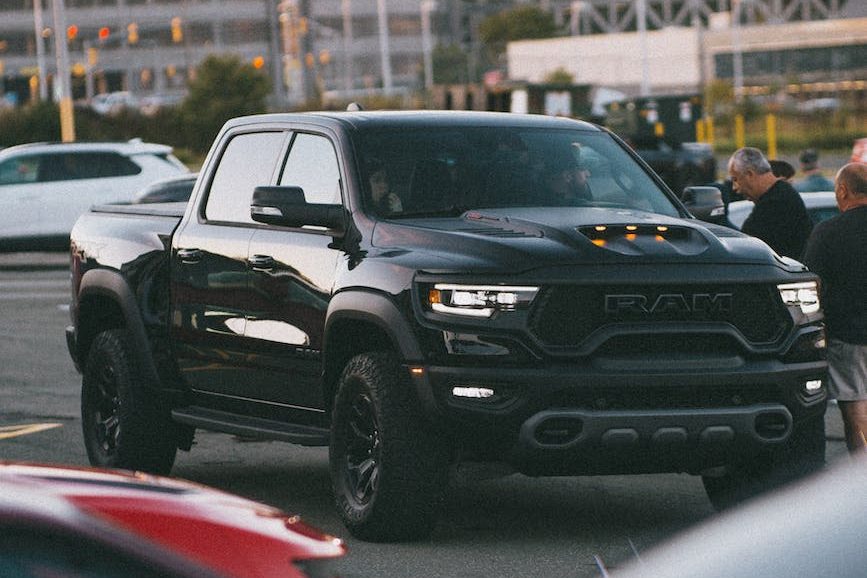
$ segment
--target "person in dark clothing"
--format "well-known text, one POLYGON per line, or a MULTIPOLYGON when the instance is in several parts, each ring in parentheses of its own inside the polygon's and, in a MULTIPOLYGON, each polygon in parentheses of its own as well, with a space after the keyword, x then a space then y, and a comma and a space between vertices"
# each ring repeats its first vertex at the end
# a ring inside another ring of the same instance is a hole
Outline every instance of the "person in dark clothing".
POLYGON ((789 183, 775 176, 768 161, 758 149, 746 147, 736 151, 729 160, 728 171, 732 180, 733 190, 756 204, 741 228, 742 232, 757 237, 765 242, 780 255, 800 260, 812 228, 812 223, 800 196, 789 183))
POLYGON ((841 168, 836 177, 835 190, 836 198, 841 214, 817 225, 808 242, 805 257, 806 265, 821 277, 823 302, 828 339, 828 358, 831 381, 829 388, 830 394, 837 399, 843 421, 847 447, 850 453, 867 456, 867 164, 851 163, 841 168))
POLYGON ((589 170, 577 163, 573 153, 555 154, 545 160, 542 193, 538 203, 545 206, 577 206, 586 205, 588 201, 592 199, 588 181, 590 175, 589 170))
POLYGON ((791 182, 796 173, 794 167, 789 163, 785 161, 776 159, 769 160, 769 161, 773 174, 777 177, 789 182, 791 182))

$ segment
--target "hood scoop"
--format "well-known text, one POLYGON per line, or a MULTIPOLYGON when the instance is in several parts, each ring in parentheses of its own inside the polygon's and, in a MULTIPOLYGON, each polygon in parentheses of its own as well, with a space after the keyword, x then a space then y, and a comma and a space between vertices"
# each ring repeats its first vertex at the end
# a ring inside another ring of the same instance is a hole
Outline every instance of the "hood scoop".
POLYGON ((692 228, 681 226, 646 224, 601 224, 578 227, 576 230, 591 241, 597 247, 623 255, 634 256, 661 256, 674 255, 689 256, 701 254, 708 249, 709 243, 701 233, 692 228))
POLYGON ((541 230, 537 228, 531 228, 512 221, 508 219, 493 217, 474 212, 471 212, 466 215, 466 220, 473 223, 473 226, 461 228, 456 230, 459 232, 498 238, 538 238, 544 236, 541 230))

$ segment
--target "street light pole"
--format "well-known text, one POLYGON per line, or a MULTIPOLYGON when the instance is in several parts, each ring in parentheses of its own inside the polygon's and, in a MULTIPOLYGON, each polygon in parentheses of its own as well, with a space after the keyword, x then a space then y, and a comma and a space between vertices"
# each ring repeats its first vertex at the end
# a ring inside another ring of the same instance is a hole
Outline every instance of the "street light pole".
POLYGON ((646 0, 636 0, 636 10, 637 28, 639 33, 641 46, 641 58, 642 70, 640 88, 640 96, 645 97, 649 96, 650 92, 649 83, 648 49, 646 15, 646 0))
POLYGON ((48 98, 46 65, 45 61, 44 30, 42 0, 34 0, 34 25, 36 46, 39 94, 40 101, 46 101, 48 98))
POLYGON ((429 91, 433 86, 432 40, 431 35, 431 11, 436 9, 436 0, 422 0, 421 5, 422 43, 423 52, 425 89, 429 91))
POLYGON ((392 91, 392 74, 390 60, 390 45, 388 25, 388 19, 385 0, 377 0, 377 7, 380 47, 384 94, 390 95, 392 91))
POLYGON ((342 0, 343 47, 343 65, 344 87, 348 95, 354 87, 353 76, 353 57, 352 50, 353 38, 352 23, 351 0, 342 0))
POLYGON ((57 65, 56 83, 57 83, 60 113, 61 135, 62 142, 71 142, 75 140, 75 132, 71 92, 70 69, 66 34, 67 26, 65 16, 64 0, 53 0, 54 29, 55 49, 57 65))
POLYGON ((741 0, 733 0, 731 22, 733 49, 733 85, 735 102, 740 104, 742 100, 743 84, 743 71, 742 48, 740 30, 741 0))

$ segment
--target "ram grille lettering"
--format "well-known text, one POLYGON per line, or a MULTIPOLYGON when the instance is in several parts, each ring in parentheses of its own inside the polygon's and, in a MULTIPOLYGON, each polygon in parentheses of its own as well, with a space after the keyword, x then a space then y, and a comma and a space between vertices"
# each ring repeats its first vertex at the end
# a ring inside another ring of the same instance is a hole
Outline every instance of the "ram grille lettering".
POLYGON ((687 295, 674 293, 672 294, 659 294, 654 301, 646 295, 636 294, 618 294, 605 296, 605 312, 614 315, 629 314, 700 313, 730 313, 732 309, 732 293, 711 294, 707 293, 687 295))

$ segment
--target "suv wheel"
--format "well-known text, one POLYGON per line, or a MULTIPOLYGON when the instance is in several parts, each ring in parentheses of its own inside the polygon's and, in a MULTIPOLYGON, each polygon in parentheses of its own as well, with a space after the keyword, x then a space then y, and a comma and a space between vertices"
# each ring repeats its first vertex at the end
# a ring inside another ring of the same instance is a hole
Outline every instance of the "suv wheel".
POLYGON ((330 462, 332 481, 339 513, 350 532, 360 539, 372 541, 412 540, 426 537, 434 528, 441 500, 447 485, 447 450, 440 437, 423 424, 410 384, 393 355, 383 352, 358 355, 350 360, 341 375, 332 413, 332 435, 330 449, 330 462))
POLYGON ((814 473, 822 469, 825 464, 825 451, 826 445, 824 416, 820 415, 804 421, 792 433, 791 437, 782 450, 770 455, 762 454, 751 462, 732 466, 727 473, 719 477, 703 476, 703 483, 707 494, 714 508, 720 511, 729 508, 757 495, 814 473))
POLYGON ((174 434, 174 427, 167 413, 162 409, 153 393, 145 390, 136 369, 129 336, 125 330, 116 329, 99 333, 91 346, 83 373, 81 403, 82 423, 85 444, 90 463, 102 467, 141 470, 158 474, 169 474, 177 451, 174 434))

